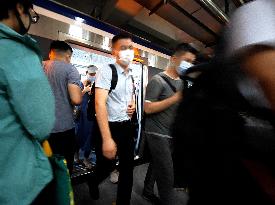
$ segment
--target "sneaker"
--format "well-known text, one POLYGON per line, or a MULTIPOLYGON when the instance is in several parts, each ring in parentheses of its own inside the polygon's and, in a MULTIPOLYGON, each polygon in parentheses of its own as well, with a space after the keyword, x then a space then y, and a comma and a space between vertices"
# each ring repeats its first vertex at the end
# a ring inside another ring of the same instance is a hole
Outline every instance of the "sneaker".
POLYGON ((143 193, 142 197, 147 201, 153 204, 153 205, 157 205, 162 204, 160 202, 160 198, 155 195, 156 194, 151 194, 143 193))
POLYGON ((114 170, 110 175, 110 181, 114 184, 118 183, 119 173, 117 170, 114 170))
POLYGON ((84 164, 86 168, 91 169, 93 168, 93 166, 89 159, 85 158, 84 157, 83 164, 84 164))

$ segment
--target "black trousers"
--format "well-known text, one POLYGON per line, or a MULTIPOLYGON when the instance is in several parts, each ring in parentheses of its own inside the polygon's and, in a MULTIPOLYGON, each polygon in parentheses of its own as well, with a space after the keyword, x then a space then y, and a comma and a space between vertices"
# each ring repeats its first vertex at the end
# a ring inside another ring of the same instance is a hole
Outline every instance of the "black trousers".
POLYGON ((146 138, 149 148, 151 156, 151 161, 149 165, 144 184, 144 193, 150 195, 154 194, 154 186, 156 182, 158 188, 158 192, 161 200, 161 204, 168 205, 175 204, 174 198, 175 198, 173 186, 174 184, 174 176, 173 169, 172 152, 173 148, 172 143, 172 139, 165 138, 157 136, 150 134, 146 134, 146 138))
MULTIPOLYGON (((119 174, 117 196, 116 205, 130 205, 131 196, 133 183, 133 178, 134 156, 134 146, 135 126, 129 121, 124 122, 111 122, 109 123, 112 136, 117 145, 117 155, 119 159, 119 164, 118 168, 119 174)), ((97 161, 96 162, 96 171, 95 176, 97 186, 105 179, 109 176, 110 172, 114 170, 115 166, 115 160, 109 160, 103 156, 102 151, 102 139, 99 133, 98 135, 97 133, 95 145, 97 161)))
POLYGON ((68 168, 71 175, 73 170, 74 155, 76 148, 75 129, 72 129, 67 131, 58 133, 53 133, 51 134, 49 139, 48 140, 54 154, 58 154, 62 156, 66 159, 68 168))

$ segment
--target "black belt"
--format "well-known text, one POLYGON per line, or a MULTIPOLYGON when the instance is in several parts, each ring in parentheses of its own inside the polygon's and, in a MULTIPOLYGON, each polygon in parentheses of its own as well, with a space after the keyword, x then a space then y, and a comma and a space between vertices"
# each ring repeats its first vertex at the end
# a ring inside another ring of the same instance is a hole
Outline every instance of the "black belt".
POLYGON ((132 123, 131 120, 127 120, 125 121, 113 122, 109 122, 110 125, 123 125, 132 123))

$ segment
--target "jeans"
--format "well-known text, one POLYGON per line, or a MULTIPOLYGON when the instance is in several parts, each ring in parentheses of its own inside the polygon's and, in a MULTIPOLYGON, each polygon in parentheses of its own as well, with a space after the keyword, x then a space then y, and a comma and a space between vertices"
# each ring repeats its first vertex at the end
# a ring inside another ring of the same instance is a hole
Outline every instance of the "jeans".
POLYGON ((90 124, 91 127, 90 128, 91 131, 87 138, 85 143, 83 147, 84 153, 84 157, 88 159, 90 155, 92 148, 94 145, 93 140, 95 133, 94 131, 95 127, 94 129, 95 125, 95 121, 91 121, 90 124))

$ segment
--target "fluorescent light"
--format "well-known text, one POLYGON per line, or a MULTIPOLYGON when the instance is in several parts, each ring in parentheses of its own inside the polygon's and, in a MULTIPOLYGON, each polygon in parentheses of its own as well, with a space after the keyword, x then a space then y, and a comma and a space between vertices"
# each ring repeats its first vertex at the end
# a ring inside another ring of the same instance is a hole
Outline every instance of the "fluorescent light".
POLYGON ((75 20, 79 23, 83 23, 85 20, 79 17, 75 17, 75 20))
POLYGON ((83 31, 81 27, 74 25, 70 25, 69 31, 69 35, 79 38, 83 39, 82 38, 83 34, 83 31))

